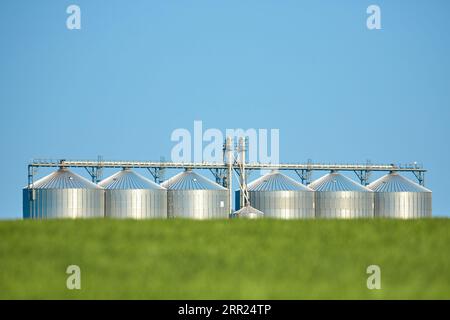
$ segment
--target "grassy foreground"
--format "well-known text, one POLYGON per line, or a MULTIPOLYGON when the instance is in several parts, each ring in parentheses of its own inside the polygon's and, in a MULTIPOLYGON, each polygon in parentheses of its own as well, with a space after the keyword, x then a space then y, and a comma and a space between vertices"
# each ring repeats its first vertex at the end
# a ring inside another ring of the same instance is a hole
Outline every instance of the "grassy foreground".
POLYGON ((321 299, 394 299, 427 298, 450 299, 450 219, 431 219, 415 221, 379 220, 359 220, 345 221, 327 220, 293 221, 264 220, 254 221, 194 221, 180 220, 158 221, 123 221, 106 220, 0 221, 0 299, 54 299, 109 299, 113 298, 136 299, 321 299), (68 265, 78 265, 81 269, 81 290, 67 290, 66 285, 66 269, 68 265), (381 290, 368 290, 366 268, 374 264, 381 267, 381 290))

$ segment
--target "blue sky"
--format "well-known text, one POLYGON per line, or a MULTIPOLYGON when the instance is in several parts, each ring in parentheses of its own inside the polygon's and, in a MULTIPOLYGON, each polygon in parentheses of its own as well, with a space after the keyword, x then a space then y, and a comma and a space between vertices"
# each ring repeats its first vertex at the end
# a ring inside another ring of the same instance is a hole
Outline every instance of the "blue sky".
MULTIPOLYGON (((106 159, 159 160, 161 156, 170 157, 172 131, 177 128, 193 129, 193 120, 202 120, 205 128, 280 128, 280 161, 285 162, 338 162, 409 163, 416 161, 427 167, 426 186, 433 190, 433 215, 450 215, 448 192, 450 154, 448 140, 450 136, 450 83, 449 2, 444 0, 386 1, 268 1, 262 0, 228 1, 14 1, 3 1, 0 13, 0 139, 2 172, 0 218, 16 218, 22 215, 21 189, 27 182, 27 163, 33 158, 95 159, 100 154, 106 159), (366 25, 366 9, 372 3, 381 7, 382 30, 367 30, 366 25), (67 8, 72 3, 81 7, 81 30, 66 29, 67 8)), ((41 169, 39 177, 49 172, 41 169)))

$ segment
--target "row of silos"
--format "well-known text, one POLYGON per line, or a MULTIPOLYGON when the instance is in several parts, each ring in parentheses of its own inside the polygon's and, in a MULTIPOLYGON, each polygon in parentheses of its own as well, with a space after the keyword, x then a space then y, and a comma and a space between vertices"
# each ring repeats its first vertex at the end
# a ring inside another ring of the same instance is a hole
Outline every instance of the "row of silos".
POLYGON ((51 218, 96 218, 103 217, 145 219, 175 217, 201 219, 228 218, 229 206, 227 189, 190 170, 181 173, 165 182, 161 186, 129 169, 125 169, 105 179, 97 185, 65 168, 62 168, 35 182, 31 188, 23 188, 23 217, 40 219, 51 218))
MULTIPOLYGON (((65 168, 61 169, 35 182, 32 189, 24 188, 24 218, 82 218, 96 217, 133 218, 137 219, 174 217, 201 219, 227 218, 230 206, 227 189, 190 170, 183 172, 164 182, 161 186, 129 169, 125 169, 102 181, 97 185, 74 173, 65 168)), ((431 191, 394 172, 383 177, 364 187, 338 172, 331 172, 306 186, 276 171, 274 171, 257 179, 248 185, 248 196, 252 206, 244 206, 231 217, 246 217, 253 218, 264 217, 285 219, 320 218, 367 218, 374 217, 415 218, 431 216, 431 191)), ((238 190, 236 199, 240 199, 238 190)))
MULTIPOLYGON (((248 195, 250 203, 254 208, 263 212, 265 217, 285 219, 312 218, 364 218, 381 217, 402 218, 406 219, 413 218, 432 217, 432 194, 430 190, 394 172, 388 174, 375 181, 366 187, 337 172, 333 171, 316 180, 307 186, 305 186, 278 172, 274 171, 256 180, 248 185, 248 195)), ((236 191, 236 207, 239 208, 240 191, 236 191)))

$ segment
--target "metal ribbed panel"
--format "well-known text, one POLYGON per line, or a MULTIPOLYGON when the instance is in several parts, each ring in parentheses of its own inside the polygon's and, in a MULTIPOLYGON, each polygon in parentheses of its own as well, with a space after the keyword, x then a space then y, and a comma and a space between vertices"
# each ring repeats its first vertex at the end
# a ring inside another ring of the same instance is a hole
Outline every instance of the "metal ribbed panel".
POLYGON ((153 218, 167 218, 167 190, 155 183, 129 169, 124 169, 99 183, 105 188, 105 214, 107 217, 120 218, 144 219, 153 218))
POLYGON ((62 168, 33 183, 33 189, 100 189, 100 187, 81 176, 78 175, 65 168, 62 168))
POLYGON ((104 217, 104 191, 100 189, 23 189, 24 205, 24 218, 40 219, 63 218, 97 218, 104 217))
POLYGON ((397 173, 393 172, 382 177, 369 184, 368 188, 376 192, 430 192, 432 191, 404 177, 397 173))
POLYGON ((167 189, 172 190, 225 190, 227 189, 214 182, 190 170, 185 171, 180 173, 161 184, 161 186, 167 189))
POLYGON ((179 217, 184 218, 201 219, 228 218, 229 212, 229 202, 227 189, 208 179, 194 172, 188 170, 177 175, 163 183, 162 186, 168 189, 168 193, 167 198, 168 202, 167 207, 168 217, 172 218, 179 217))
POLYGON ((249 205, 248 205, 238 210, 232 214, 232 218, 236 218, 253 219, 257 219, 262 218, 264 217, 264 213, 249 205))
POLYGON ((371 218, 374 214, 374 195, 372 191, 365 187, 338 173, 334 172, 323 176, 309 185, 315 191, 315 214, 317 218, 371 218))
POLYGON ((318 179, 310 184, 309 187, 316 191, 359 191, 364 192, 368 191, 368 189, 347 177, 341 174, 336 172, 332 172, 318 179))
POLYGON ((247 190, 251 191, 311 191, 313 190, 305 186, 291 178, 277 171, 273 171, 265 175, 248 184, 247 190))
POLYGON ((124 169, 105 179, 98 184, 105 189, 109 190, 114 189, 118 190, 139 189, 147 189, 164 190, 164 188, 150 180, 139 174, 130 169, 124 169))
POLYGON ((375 217, 381 217, 390 218, 409 219, 431 217, 432 215, 432 193, 428 192, 421 193, 419 192, 375 192, 375 217))
POLYGON ((169 218, 181 218, 204 219, 213 219, 217 218, 224 219, 228 218, 229 206, 228 194, 226 190, 168 190, 167 199, 168 201, 167 210, 169 218))
POLYGON ((105 216, 115 218, 147 219, 152 218, 157 218, 162 219, 167 218, 167 190, 161 190, 136 189, 122 190, 113 190, 105 190, 105 216))
POLYGON ((421 186, 410 180, 395 173, 390 173, 371 183, 368 187, 375 191, 375 207, 374 211, 376 217, 381 217, 405 219, 415 218, 432 217, 432 192, 428 189, 421 186))
POLYGON ((104 217, 104 190, 100 187, 90 182, 86 179, 66 169, 61 169, 39 180, 33 184, 33 189, 24 188, 23 193, 23 218, 43 219, 52 218, 93 218, 104 217))
POLYGON ((374 215, 374 194, 371 192, 364 192, 346 191, 334 192, 327 191, 323 192, 315 192, 315 210, 317 218, 372 218, 374 215))
POLYGON ((315 216, 314 199, 314 192, 310 191, 249 191, 249 197, 251 205, 265 214, 265 217, 281 219, 291 219, 314 218, 315 216))

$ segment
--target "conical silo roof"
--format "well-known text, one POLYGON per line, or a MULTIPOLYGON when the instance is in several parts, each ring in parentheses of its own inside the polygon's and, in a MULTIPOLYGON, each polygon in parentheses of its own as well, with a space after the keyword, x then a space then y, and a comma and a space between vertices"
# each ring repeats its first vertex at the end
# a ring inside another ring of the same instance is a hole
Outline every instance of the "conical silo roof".
POLYGON ((376 192, 430 192, 432 191, 410 180, 395 172, 392 172, 376 180, 367 186, 368 188, 376 192))
POLYGON ((99 186, 91 182, 85 178, 79 175, 72 172, 66 168, 60 168, 60 169, 43 178, 40 179, 33 183, 33 188, 36 189, 102 189, 99 186))
POLYGON ((185 171, 180 173, 169 179, 161 184, 161 186, 170 190, 227 190, 224 187, 190 170, 185 171))
POLYGON ((247 205, 240 209, 234 212, 233 215, 234 216, 242 218, 260 218, 264 217, 264 213, 261 211, 247 204, 247 205))
POLYGON ((248 191, 313 191, 311 188, 307 187, 291 178, 277 171, 273 171, 247 184, 248 191))
POLYGON ((98 184, 107 190, 114 189, 120 190, 133 189, 153 189, 157 190, 164 189, 163 187, 130 169, 124 169, 103 180, 98 184))
POLYGON ((311 183, 309 187, 316 191, 322 192, 323 191, 334 191, 332 192, 346 191, 371 192, 371 190, 361 185, 347 177, 337 172, 332 172, 320 178, 311 183))

